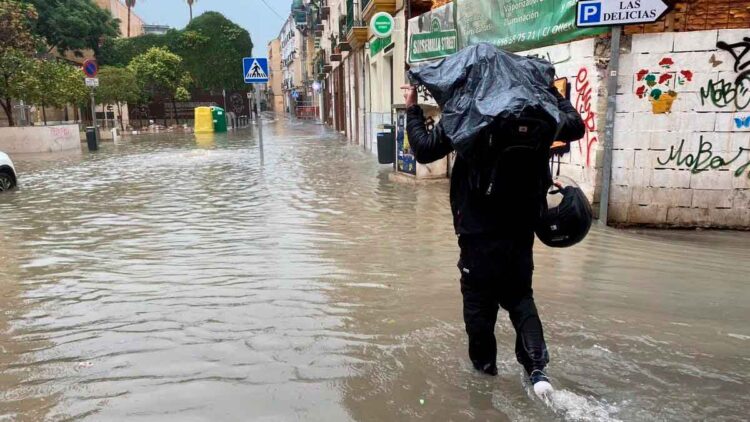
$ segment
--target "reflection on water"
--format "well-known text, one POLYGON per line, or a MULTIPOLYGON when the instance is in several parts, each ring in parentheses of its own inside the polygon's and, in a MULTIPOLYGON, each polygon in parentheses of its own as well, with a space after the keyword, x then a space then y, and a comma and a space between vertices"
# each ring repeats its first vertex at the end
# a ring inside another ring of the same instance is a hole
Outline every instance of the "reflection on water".
POLYGON ((537 247, 535 288, 553 359, 550 371, 559 390, 547 404, 533 397, 513 356, 513 330, 503 317, 498 325, 500 376, 491 379, 474 373, 467 361, 455 264, 457 253, 449 215, 446 184, 416 188, 388 183, 387 172, 357 148, 348 146, 318 126, 277 122, 266 129, 266 167, 260 169, 256 143, 247 134, 146 136, 104 146, 97 154, 75 154, 55 159, 17 158, 22 177, 20 189, 0 199, 0 419, 195 420, 647 420, 744 419, 750 374, 747 273, 748 233, 688 232, 626 232, 597 228, 583 245, 563 251, 537 247))

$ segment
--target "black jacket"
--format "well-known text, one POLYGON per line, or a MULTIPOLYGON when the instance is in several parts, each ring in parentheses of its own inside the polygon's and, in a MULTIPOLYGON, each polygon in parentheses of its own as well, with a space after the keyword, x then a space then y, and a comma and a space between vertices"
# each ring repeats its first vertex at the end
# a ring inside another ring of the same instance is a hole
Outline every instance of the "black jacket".
MULTIPOLYGON (((528 195, 528 199, 522 200, 515 199, 503 201, 503 195, 488 197, 474 193, 469 188, 469 162, 457 155, 451 177, 451 205, 456 233, 460 235, 471 234, 482 234, 520 230, 526 231, 533 227, 540 215, 542 202, 552 181, 547 156, 540 157, 537 164, 532 168, 509 169, 508 174, 512 177, 507 182, 516 185, 528 179, 540 180, 528 195)), ((437 123, 431 133, 426 130, 423 111, 418 105, 407 108, 407 131, 409 143, 417 161, 424 164, 443 158, 453 150, 451 142, 445 135, 441 123, 437 123)), ((561 130, 556 140, 571 142, 581 139, 585 134, 585 126, 579 114, 568 100, 556 93, 563 122, 561 130)))

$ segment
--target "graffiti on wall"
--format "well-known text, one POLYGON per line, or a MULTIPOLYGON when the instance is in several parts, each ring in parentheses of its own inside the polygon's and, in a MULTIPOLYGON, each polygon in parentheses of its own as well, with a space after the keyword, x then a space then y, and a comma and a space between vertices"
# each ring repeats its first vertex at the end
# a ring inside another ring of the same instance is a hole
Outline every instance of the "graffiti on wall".
POLYGON ((585 137, 579 141, 579 150, 585 158, 587 167, 591 165, 592 146, 598 142, 598 137, 593 133, 597 130, 596 123, 596 114, 592 107, 593 88, 589 80, 588 69, 584 67, 581 67, 576 77, 575 88, 577 95, 574 106, 581 116, 585 124, 586 132, 585 137))
POLYGON ((740 84, 746 80, 750 80, 750 37, 744 37, 742 41, 734 44, 729 44, 723 41, 717 42, 717 47, 730 53, 735 60, 734 67, 734 71, 738 73, 735 83, 740 84))
POLYGON ((74 134, 74 133, 70 128, 66 127, 50 127, 49 130, 52 136, 56 138, 67 138, 75 135, 74 134))
POLYGON ((750 107, 750 79, 739 84, 735 82, 730 82, 722 79, 715 81, 710 79, 705 87, 701 88, 700 94, 702 104, 705 105, 709 102, 719 108, 734 107, 738 110, 744 110, 750 107), (745 86, 746 82, 748 86, 745 86))
POLYGON ((734 173, 735 177, 739 177, 748 172, 747 176, 750 178, 750 159, 748 155, 750 148, 739 147, 739 149, 734 156, 726 157, 722 156, 714 151, 714 147, 712 142, 704 140, 704 136, 700 136, 698 153, 685 153, 685 142, 684 138, 677 147, 673 146, 670 148, 669 155, 666 159, 657 158, 658 164, 665 166, 671 163, 678 167, 682 167, 690 170, 694 175, 709 170, 717 170, 726 168, 736 164, 740 165, 734 173))
MULTIPOLYGON (((724 41, 717 42, 716 47, 730 54, 734 60, 733 68, 737 75, 734 80, 722 78, 716 80, 710 79, 705 86, 701 88, 700 93, 701 101, 704 106, 709 103, 719 108, 732 107, 739 111, 750 108, 750 37, 744 37, 741 42, 730 44, 724 41)), ((714 69, 725 62, 718 59, 714 53, 708 61, 714 69)), ((742 122, 737 121, 738 128, 742 122)))
POLYGON ((692 81, 694 74, 692 70, 686 69, 678 71, 674 69, 674 60, 670 57, 663 57, 659 63, 659 69, 653 71, 649 69, 640 69, 635 76, 637 87, 635 93, 640 99, 648 99, 652 106, 652 112, 655 114, 663 114, 671 112, 673 104, 678 96, 677 89, 686 85, 692 81))

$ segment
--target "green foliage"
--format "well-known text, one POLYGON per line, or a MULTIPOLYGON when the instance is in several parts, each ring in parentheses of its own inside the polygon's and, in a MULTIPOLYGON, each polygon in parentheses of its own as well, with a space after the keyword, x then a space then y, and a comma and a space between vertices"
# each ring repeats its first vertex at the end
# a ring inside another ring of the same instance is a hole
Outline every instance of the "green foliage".
POLYGON ((122 68, 109 66, 103 66, 98 73, 100 84, 96 91, 96 97, 97 103, 106 104, 129 103, 137 103, 141 97, 141 92, 135 74, 126 68, 122 68))
POLYGON ((183 86, 179 86, 175 91, 174 100, 179 101, 188 101, 191 99, 191 95, 189 91, 184 87, 183 86))
POLYGON ((135 57, 144 53, 152 47, 161 47, 169 49, 171 51, 177 51, 178 43, 181 35, 181 31, 171 30, 164 35, 150 34, 129 38, 120 38, 107 40, 103 43, 97 56, 97 61, 102 65, 108 65, 122 67, 127 66, 135 57))
POLYGON ((39 18, 35 28, 36 33, 45 38, 50 49, 55 48, 62 53, 70 51, 78 56, 82 56, 81 50, 90 49, 98 54, 101 41, 119 36, 119 20, 113 18, 109 12, 100 8, 91 0, 24 0, 25 3, 33 4, 38 12, 39 18))
POLYGON ((27 99, 29 92, 33 89, 34 85, 33 73, 34 69, 35 61, 23 53, 17 50, 9 50, 0 54, 0 102, 7 116, 10 126, 14 126, 12 99, 27 99))
POLYGON ((152 47, 143 54, 135 57, 127 67, 135 76, 146 94, 151 97, 160 96, 171 98, 175 98, 177 88, 181 86, 184 75, 181 58, 167 49, 159 47, 152 47))
POLYGON ((111 40, 104 44, 97 58, 101 64, 119 66, 127 65, 134 58, 153 47, 165 47, 183 58, 185 69, 192 75, 195 87, 205 90, 238 89, 245 88, 241 76, 241 59, 252 54, 253 43, 248 32, 216 12, 207 12, 196 18, 182 31, 172 30, 164 35, 147 35, 126 39, 111 40))
POLYGON ((62 107, 68 104, 81 104, 85 102, 88 91, 83 80, 80 69, 65 63, 49 60, 36 60, 33 64, 31 74, 32 81, 25 95, 28 102, 44 106, 62 107))
POLYGON ((0 55, 0 97, 16 99, 26 99, 26 94, 32 84, 35 60, 25 55, 18 51, 9 51, 0 55))
POLYGON ((0 0, 0 54, 4 53, 10 50, 16 50, 27 53, 33 53, 36 49, 40 40, 32 33, 32 27, 37 19, 38 15, 34 6, 14 0, 0 0))
POLYGON ((241 72, 241 59, 252 54, 253 43, 248 32, 219 13, 215 12, 207 12, 195 18, 183 31, 179 47, 176 51, 184 58, 186 67, 194 77, 197 87, 206 90, 237 89, 244 88, 241 72))

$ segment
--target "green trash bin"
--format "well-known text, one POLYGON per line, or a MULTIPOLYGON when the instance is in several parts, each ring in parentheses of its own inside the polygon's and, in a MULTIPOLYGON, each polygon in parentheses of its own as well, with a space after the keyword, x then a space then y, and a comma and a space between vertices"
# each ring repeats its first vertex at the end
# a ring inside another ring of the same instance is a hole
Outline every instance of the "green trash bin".
POLYGON ((225 110, 219 107, 213 106, 211 108, 215 133, 222 133, 227 132, 227 128, 226 115, 225 110))

